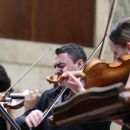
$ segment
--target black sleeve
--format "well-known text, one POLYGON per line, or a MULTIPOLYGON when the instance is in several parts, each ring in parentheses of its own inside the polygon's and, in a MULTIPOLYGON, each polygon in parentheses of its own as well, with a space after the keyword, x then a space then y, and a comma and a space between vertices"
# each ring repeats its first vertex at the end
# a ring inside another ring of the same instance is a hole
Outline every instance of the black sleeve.
MULTIPOLYGON (((25 124, 25 119, 27 115, 25 114, 24 114, 21 116, 16 118, 15 121, 20 127, 22 130, 28 130, 29 129, 26 123, 25 124)), ((15 130, 12 126, 10 130, 15 130)), ((29 114, 29 113, 28 112, 28 114, 29 114)))
MULTIPOLYGON (((29 129, 26 123, 25 124, 25 120, 26 116, 30 114, 31 111, 32 113, 32 111, 37 109, 38 110, 44 111, 46 109, 47 103, 47 92, 49 91, 45 91, 42 95, 41 97, 34 107, 27 111, 22 115, 16 118, 15 120, 18 125, 19 125, 22 130, 29 130, 29 129)), ((12 127, 11 130, 14 130, 12 127)))
POLYGON ((130 130, 130 114, 129 114, 123 118, 124 124, 121 130, 130 130))
MULTIPOLYGON (((26 123, 25 122, 25 117, 27 116, 22 116, 15 119, 15 120, 18 125, 19 125, 22 130, 28 130, 29 129, 26 123)), ((12 127, 11 130, 14 130, 12 127)))

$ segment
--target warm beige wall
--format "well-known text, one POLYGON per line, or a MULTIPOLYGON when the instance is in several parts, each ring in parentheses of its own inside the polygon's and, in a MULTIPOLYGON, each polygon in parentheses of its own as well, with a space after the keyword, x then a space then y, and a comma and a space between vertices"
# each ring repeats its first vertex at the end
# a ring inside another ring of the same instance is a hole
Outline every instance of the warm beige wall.
MULTIPOLYGON (((37 65, 14 87, 15 89, 18 88, 24 89, 25 88, 34 89, 38 89, 44 91, 49 88, 53 86, 46 81, 46 77, 50 75, 53 75, 53 60, 55 48, 56 48, 60 45, 49 44, 45 43, 44 44, 31 42, 27 41, 10 40, 6 39, 0 39, 0 60, 1 64, 5 67, 12 81, 12 85, 14 84, 16 80, 18 80, 21 75, 38 59, 40 55, 46 52, 47 52, 45 56, 41 59, 38 65, 37 65), (52 49, 48 52, 47 51, 48 49, 52 49)), ((85 48, 87 55, 89 55, 91 51, 91 49, 89 49, 85 48)))

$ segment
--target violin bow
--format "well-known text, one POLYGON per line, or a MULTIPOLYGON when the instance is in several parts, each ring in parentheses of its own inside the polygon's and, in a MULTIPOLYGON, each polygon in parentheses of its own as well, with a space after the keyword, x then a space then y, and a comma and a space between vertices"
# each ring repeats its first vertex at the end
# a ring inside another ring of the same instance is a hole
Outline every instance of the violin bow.
MULTIPOLYGON (((41 55, 27 70, 21 75, 19 79, 17 79, 11 87, 7 90, 6 91, 3 98, 5 97, 12 88, 24 78, 35 66, 35 64, 36 66, 43 57, 44 56, 47 54, 49 54, 47 53, 51 50, 49 49, 41 55)), ((0 111, 5 118, 14 129, 15 127, 15 130, 21 130, 21 128, 19 126, 12 118, 8 113, 9 112, 6 112, 2 105, 1 101, 0 104, 0 111)))
POLYGON ((14 130, 21 130, 21 128, 19 126, 12 118, 6 111, 3 107, 1 102, 0 105, 0 111, 5 118, 6 120, 7 118, 7 120, 12 127, 16 129, 14 130))
POLYGON ((39 62, 44 56, 45 58, 45 54, 46 56, 51 49, 49 49, 46 51, 38 58, 37 59, 28 69, 24 72, 23 73, 14 83, 10 88, 5 91, 5 95, 7 95, 8 92, 18 83, 32 70, 39 62))
POLYGON ((101 59, 103 55, 104 43, 107 33, 110 28, 110 24, 112 20, 112 16, 113 16, 117 1, 118 0, 113 0, 113 1, 110 11, 108 20, 106 28, 104 35, 104 36, 97 46, 88 58, 84 64, 81 68, 81 69, 85 67, 86 64, 90 61, 93 56, 97 51, 100 47, 101 48, 99 54, 98 58, 101 59))
POLYGON ((110 29, 112 22, 112 21, 114 14, 117 3, 117 0, 113 0, 112 4, 109 15, 106 28, 105 31, 102 41, 101 47, 98 58, 101 59, 103 59, 104 52, 106 43, 107 41, 107 37, 108 39, 107 35, 110 29))

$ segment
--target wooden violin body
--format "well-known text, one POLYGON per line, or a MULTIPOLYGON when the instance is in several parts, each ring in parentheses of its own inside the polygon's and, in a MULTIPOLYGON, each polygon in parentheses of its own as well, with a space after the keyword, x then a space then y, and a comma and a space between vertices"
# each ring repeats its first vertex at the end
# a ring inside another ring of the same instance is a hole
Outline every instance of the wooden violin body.
POLYGON ((109 63, 101 62, 96 64, 92 66, 89 70, 87 68, 87 74, 85 83, 85 87, 86 89, 92 87, 102 87, 116 83, 121 82, 126 83, 127 80, 130 72, 130 55, 125 55, 123 56, 113 63, 109 63))
MULTIPOLYGON (((130 108, 130 102, 126 102, 126 99, 130 99, 129 97, 121 96, 120 96, 124 91, 125 90, 119 91, 120 86, 122 89, 123 85, 115 85, 111 85, 116 83, 121 82, 125 83, 127 81, 130 71, 130 55, 126 55, 122 57, 117 61, 111 64, 110 64, 103 62, 98 62, 98 63, 88 67, 84 68, 84 72, 86 75, 85 85, 86 91, 85 93, 74 96, 72 99, 62 104, 57 106, 53 109, 54 113, 53 117, 49 117, 49 120, 50 124, 56 125, 71 124, 83 122, 92 122, 105 120, 109 120, 117 118, 122 117, 128 113, 130 113, 129 106, 130 108), (94 87, 99 87, 98 89, 94 89, 94 87), (111 88, 109 89, 104 89, 106 88, 111 88)), ((129 89, 128 92, 130 92, 129 89)))
POLYGON ((18 109, 24 106, 24 101, 25 95, 21 93, 10 93, 9 95, 5 97, 5 99, 4 104, 3 104, 5 108, 14 109, 18 109))
MULTIPOLYGON (((74 71, 71 73, 77 77, 84 77, 86 78, 85 83, 85 87, 86 89, 92 87, 101 87, 109 85, 115 83, 119 82, 123 82, 125 83, 129 74, 130 70, 130 55, 125 55, 121 57, 120 57, 118 61, 116 61, 113 63, 108 63, 104 61, 98 60, 94 60, 86 65, 85 65, 83 70, 78 71, 74 71)), ((58 83, 58 82, 67 78, 68 78, 68 75, 65 73, 64 73, 60 76, 49 76, 47 77, 47 81, 51 83, 58 83)))

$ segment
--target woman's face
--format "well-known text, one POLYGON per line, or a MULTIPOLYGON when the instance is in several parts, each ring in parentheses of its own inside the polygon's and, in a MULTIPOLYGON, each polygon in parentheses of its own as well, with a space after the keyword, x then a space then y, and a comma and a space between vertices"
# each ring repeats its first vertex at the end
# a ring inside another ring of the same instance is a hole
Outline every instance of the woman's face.
POLYGON ((120 57, 129 53, 130 50, 129 45, 126 45, 125 47, 121 45, 117 44, 116 44, 110 40, 109 44, 110 44, 111 51, 113 52, 114 56, 114 60, 116 60, 120 57))

